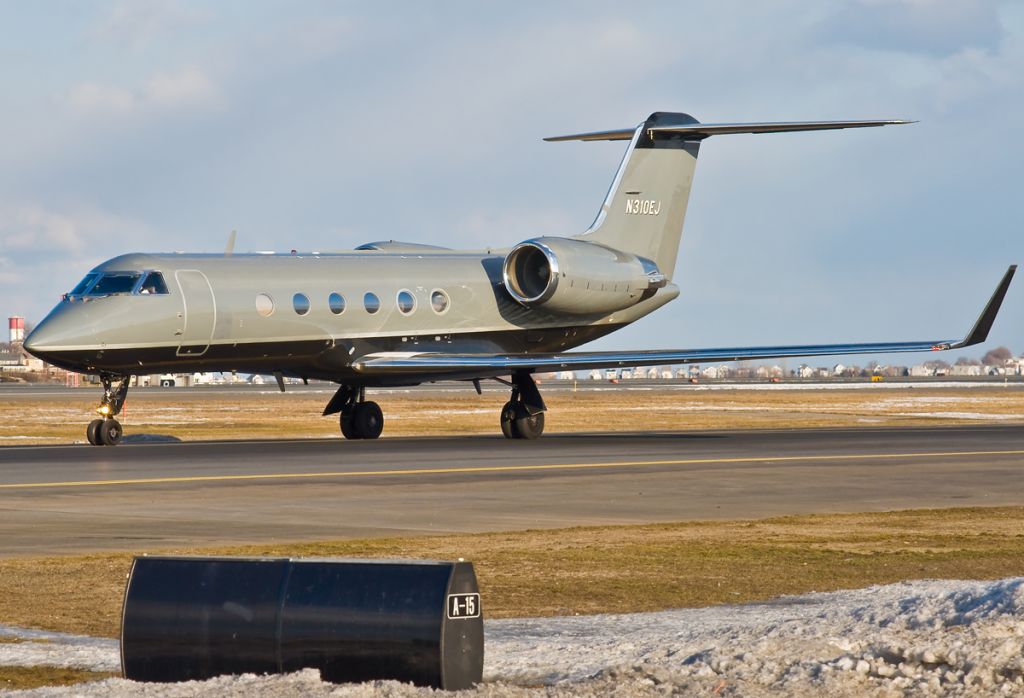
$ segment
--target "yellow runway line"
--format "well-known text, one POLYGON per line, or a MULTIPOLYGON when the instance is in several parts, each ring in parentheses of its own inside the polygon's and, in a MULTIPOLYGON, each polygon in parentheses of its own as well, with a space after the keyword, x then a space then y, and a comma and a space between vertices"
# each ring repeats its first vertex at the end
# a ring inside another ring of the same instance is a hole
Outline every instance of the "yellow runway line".
POLYGON ((661 460, 495 466, 486 466, 327 472, 285 473, 194 476, 28 483, 0 484, 0 490, 118 486, 274 480, 293 480, 319 478, 383 477, 447 474, 466 474, 504 472, 531 472, 682 465, 697 465, 818 462, 829 461, 834 462, 934 458, 1024 455, 1024 450, 1004 450, 998 451, 932 452, 912 453, 781 456, 661 460))

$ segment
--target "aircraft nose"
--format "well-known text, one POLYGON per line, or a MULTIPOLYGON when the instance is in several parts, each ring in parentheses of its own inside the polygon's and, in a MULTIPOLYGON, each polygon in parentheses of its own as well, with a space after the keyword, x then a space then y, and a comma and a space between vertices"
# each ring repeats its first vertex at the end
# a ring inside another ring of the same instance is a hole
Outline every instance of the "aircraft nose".
POLYGON ((44 320, 32 330, 32 332, 25 339, 22 346, 24 350, 36 357, 45 360, 46 356, 46 347, 53 344, 53 331, 47 327, 48 323, 44 320))
POLYGON ((40 322, 24 341, 23 348, 30 354, 51 364, 65 366, 72 358, 71 353, 96 342, 87 319, 71 309, 59 306, 40 322))

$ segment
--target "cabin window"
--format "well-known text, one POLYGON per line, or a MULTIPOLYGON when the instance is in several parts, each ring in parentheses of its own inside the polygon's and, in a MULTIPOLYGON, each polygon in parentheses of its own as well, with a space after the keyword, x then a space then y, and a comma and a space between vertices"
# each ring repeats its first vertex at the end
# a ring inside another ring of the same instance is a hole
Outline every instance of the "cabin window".
POLYGON ((71 296, 79 296, 85 294, 95 281, 100 277, 100 273, 91 273, 86 275, 84 279, 77 285, 74 288, 68 295, 71 296))
POLYGON ((397 295, 397 305, 401 313, 407 315, 412 313, 416 307, 416 300, 414 295, 408 290, 401 290, 397 295))
POLYGON ((119 294, 130 294, 133 290, 141 277, 141 273, 135 272, 112 272, 106 273, 94 284, 88 295, 91 296, 101 296, 119 294))
POLYGON ((442 314, 448 310, 450 303, 449 297, 446 292, 440 289, 435 289, 431 294, 431 306, 435 313, 442 314))
POLYGON ((261 293, 256 296, 255 305, 257 312, 260 316, 267 317, 271 316, 273 314, 275 307, 273 299, 267 294, 261 293))
POLYGON ((308 314, 310 307, 310 303, 308 297, 300 292, 293 295, 293 307, 296 313, 301 316, 308 314))
POLYGON ((168 295, 168 289, 161 272, 149 272, 142 283, 139 290, 139 294, 148 295, 168 295))
POLYGON ((380 308, 380 301, 377 295, 368 292, 364 296, 364 306, 367 313, 374 314, 378 312, 380 308))
POLYGON ((330 310, 333 314, 338 315, 344 312, 346 305, 344 297, 340 294, 335 292, 330 294, 328 301, 330 310))

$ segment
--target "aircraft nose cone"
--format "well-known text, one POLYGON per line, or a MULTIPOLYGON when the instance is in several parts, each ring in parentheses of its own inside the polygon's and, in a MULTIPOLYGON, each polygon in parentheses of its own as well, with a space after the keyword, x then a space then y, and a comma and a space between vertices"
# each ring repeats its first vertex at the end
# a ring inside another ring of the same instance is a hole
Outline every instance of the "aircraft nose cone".
POLYGON ((23 348, 30 354, 51 364, 66 367, 73 358, 70 354, 84 345, 92 344, 95 340, 86 318, 82 317, 71 309, 59 305, 53 312, 37 325, 24 341, 23 348))
POLYGON ((44 320, 32 331, 24 341, 22 346, 24 350, 36 357, 45 360, 47 353, 47 349, 53 349, 56 344, 52 325, 48 325, 47 321, 44 320))

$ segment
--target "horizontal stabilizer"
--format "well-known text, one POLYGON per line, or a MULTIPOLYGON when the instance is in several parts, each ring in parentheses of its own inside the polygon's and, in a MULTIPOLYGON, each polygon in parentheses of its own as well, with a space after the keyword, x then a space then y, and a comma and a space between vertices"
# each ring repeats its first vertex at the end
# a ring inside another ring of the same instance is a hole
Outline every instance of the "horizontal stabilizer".
MULTIPOLYGON (((833 130, 851 128, 861 128, 915 123, 913 120, 882 120, 783 122, 720 123, 650 126, 647 133, 653 140, 659 135, 685 134, 697 140, 716 135, 793 132, 800 131, 833 130)), ((631 140, 635 133, 636 128, 632 128, 550 137, 543 140, 551 142, 578 140, 585 141, 612 140, 631 140)))
POLYGON ((1008 269, 970 332, 962 339, 903 342, 749 347, 609 352, 572 352, 560 354, 464 354, 389 352, 369 354, 358 359, 352 366, 361 373, 371 375, 425 374, 453 378, 480 378, 505 375, 518 371, 532 372, 537 371, 584 370, 627 367, 835 355, 938 351, 961 348, 985 341, 1016 269, 1015 265, 1008 269))

